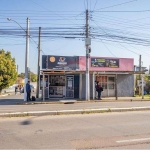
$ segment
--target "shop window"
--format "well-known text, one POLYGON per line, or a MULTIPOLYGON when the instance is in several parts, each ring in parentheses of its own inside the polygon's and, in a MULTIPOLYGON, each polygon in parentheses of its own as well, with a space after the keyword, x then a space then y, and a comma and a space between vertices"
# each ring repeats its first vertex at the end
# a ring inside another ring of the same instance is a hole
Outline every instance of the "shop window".
POLYGON ((103 89, 107 89, 107 83, 102 83, 101 85, 103 89))
POLYGON ((115 89, 115 84, 113 83, 109 83, 108 86, 109 89, 115 89))
POLYGON ((107 76, 96 76, 96 81, 101 82, 107 82, 107 76))
POLYGON ((108 82, 115 82, 115 78, 113 77, 108 77, 108 82))
POLYGON ((50 81, 49 79, 50 85, 51 86, 65 86, 65 76, 53 75, 51 76, 50 77, 50 81))

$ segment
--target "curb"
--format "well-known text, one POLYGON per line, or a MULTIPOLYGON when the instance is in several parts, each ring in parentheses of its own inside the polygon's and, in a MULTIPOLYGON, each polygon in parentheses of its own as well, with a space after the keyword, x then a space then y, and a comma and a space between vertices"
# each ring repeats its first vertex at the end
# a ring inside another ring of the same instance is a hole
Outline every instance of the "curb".
POLYGON ((99 113, 103 113, 118 112, 122 112, 137 111, 146 111, 150 110, 150 107, 132 107, 130 108, 110 108, 94 109, 84 109, 72 110, 68 110, 52 111, 36 111, 22 112, 6 113, 0 113, 0 117, 19 117, 34 116, 39 116, 54 115, 67 115, 80 114, 84 114, 99 113))
POLYGON ((146 99, 132 100, 133 99, 129 100, 131 99, 125 100, 110 100, 104 99, 106 100, 97 100, 83 101, 69 101, 69 100, 65 102, 66 101, 62 102, 64 101, 60 102, 62 101, 40 101, 32 102, 34 101, 28 102, 19 102, 15 104, 20 105, 28 105, 43 104, 67 104, 82 103, 89 103, 104 102, 134 102, 145 101, 149 102, 148 101, 150 102, 150 100, 148 99, 146 99))

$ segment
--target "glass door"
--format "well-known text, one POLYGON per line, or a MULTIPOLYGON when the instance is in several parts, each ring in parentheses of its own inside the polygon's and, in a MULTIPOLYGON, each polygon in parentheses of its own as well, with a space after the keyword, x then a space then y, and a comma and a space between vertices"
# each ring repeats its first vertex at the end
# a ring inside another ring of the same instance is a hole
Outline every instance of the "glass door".
POLYGON ((74 98, 74 76, 72 75, 67 75, 66 78, 66 98, 74 98))

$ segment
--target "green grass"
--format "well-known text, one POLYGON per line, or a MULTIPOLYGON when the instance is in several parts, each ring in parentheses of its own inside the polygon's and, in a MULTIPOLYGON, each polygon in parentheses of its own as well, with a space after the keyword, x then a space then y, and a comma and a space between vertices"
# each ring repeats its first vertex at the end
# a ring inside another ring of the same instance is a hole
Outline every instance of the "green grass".
MULTIPOLYGON (((143 96, 146 98, 150 98, 150 94, 147 94, 143 96)), ((138 96, 140 95, 134 95, 134 97, 142 97, 142 95, 138 96)))

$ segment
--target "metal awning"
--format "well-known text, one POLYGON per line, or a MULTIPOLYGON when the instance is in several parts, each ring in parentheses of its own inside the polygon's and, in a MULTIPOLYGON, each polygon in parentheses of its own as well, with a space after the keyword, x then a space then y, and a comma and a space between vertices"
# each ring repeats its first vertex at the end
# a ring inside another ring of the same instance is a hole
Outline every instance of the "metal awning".
MULTIPOLYGON (((90 74, 100 75, 101 73, 101 75, 106 74, 114 75, 117 74, 145 74, 145 72, 143 71, 89 71, 90 74)), ((67 70, 69 71, 65 70, 41 70, 41 74, 44 74, 42 73, 47 74, 85 74, 86 71, 85 71, 79 70, 81 71, 77 70, 67 70)))

